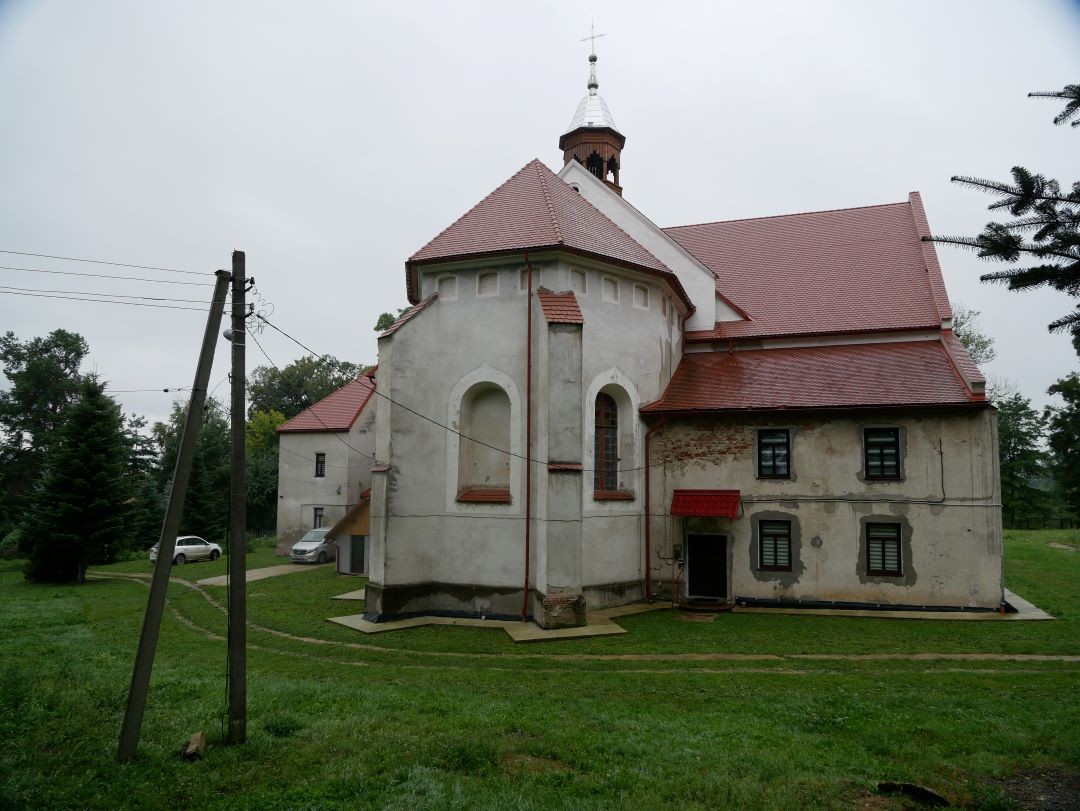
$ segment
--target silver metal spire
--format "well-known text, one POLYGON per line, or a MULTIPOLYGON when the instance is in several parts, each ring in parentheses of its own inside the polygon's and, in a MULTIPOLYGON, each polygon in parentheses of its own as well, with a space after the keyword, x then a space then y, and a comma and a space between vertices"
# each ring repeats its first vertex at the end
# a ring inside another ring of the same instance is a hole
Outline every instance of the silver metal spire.
POLYGON ((603 33, 597 35, 592 25, 590 36, 586 37, 580 41, 591 41, 591 52, 588 58, 590 66, 589 78, 587 84, 588 94, 581 100, 566 132, 570 132, 582 127, 609 128, 618 132, 616 125, 608 107, 598 93, 598 83, 596 71, 597 57, 595 51, 595 40, 607 35, 603 33))

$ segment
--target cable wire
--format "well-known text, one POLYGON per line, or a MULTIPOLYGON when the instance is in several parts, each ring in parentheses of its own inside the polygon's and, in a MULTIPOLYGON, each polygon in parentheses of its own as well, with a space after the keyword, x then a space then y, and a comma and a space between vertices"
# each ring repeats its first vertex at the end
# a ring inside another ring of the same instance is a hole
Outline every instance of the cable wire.
MULTIPOLYGON (((350 449, 377 465, 382 464, 377 458, 357 449, 341 437, 339 432, 331 430, 310 405, 305 411, 310 411, 312 416, 329 432, 350 449)), ((280 373, 282 369, 270 358, 261 345, 253 332, 249 332, 249 334, 262 354, 273 367, 280 373)), ((256 316, 260 319, 265 320, 262 316, 256 316)))
POLYGON ((207 312, 209 308, 188 307, 128 301, 58 295, 35 293, 16 292, 12 290, 0 289, 0 294, 33 297, 39 297, 66 300, 105 303, 179 310, 185 310, 203 312, 207 312))
POLYGON ((151 270, 155 270, 163 272, 192 275, 204 275, 204 273, 157 266, 123 263, 113 261, 53 255, 0 249, 0 253, 14 255, 53 259, 65 261, 70 261, 151 270))
POLYGON ((18 291, 40 293, 51 293, 99 296, 114 298, 135 299, 151 301, 193 303, 203 303, 203 299, 188 299, 165 297, 158 297, 111 293, 99 293, 95 291, 79 290, 68 290, 29 288, 5 285, 0 285, 0 290, 18 291))
POLYGON ((209 285, 205 282, 194 282, 142 277, 134 277, 111 274, 102 274, 29 268, 13 266, 0 266, 0 270, 50 274, 83 277, 103 278, 156 283, 204 287, 209 285))

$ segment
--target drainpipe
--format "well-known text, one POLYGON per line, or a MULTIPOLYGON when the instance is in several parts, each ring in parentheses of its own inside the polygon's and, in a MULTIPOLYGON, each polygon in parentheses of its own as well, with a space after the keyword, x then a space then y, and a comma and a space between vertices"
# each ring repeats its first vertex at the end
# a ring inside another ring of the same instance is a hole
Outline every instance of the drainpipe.
POLYGON ((666 416, 662 415, 656 424, 647 430, 644 439, 645 494, 645 584, 646 600, 650 602, 653 600, 650 561, 651 563, 651 487, 650 446, 649 441, 653 433, 662 427, 666 421, 666 416))
POLYGON ((527 361, 526 398, 526 437, 525 506, 525 556, 522 610, 522 621, 527 621, 528 613, 530 558, 532 455, 532 408, 531 392, 532 384, 532 329, 533 269, 525 252, 524 257, 527 268, 528 297, 526 356, 527 361))

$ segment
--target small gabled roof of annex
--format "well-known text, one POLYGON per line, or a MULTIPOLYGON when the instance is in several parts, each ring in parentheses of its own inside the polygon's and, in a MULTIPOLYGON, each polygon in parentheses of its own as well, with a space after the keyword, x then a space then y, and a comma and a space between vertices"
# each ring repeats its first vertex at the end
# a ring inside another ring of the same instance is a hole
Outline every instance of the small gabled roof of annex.
POLYGON ((662 262, 539 160, 534 159, 410 257, 405 264, 409 301, 417 301, 418 293, 415 269, 424 264, 548 250, 565 250, 664 278, 689 308, 693 307, 676 275, 662 262))
POLYGON ((716 275, 716 290, 746 314, 750 320, 717 322, 712 330, 687 332, 688 342, 779 336, 937 329, 952 315, 933 243, 921 241, 930 231, 919 194, 913 191, 906 202, 664 228, 665 232, 706 265, 716 275))
POLYGON ((331 432, 344 432, 349 430, 374 393, 377 367, 372 367, 354 380, 348 383, 278 427, 276 433, 331 432))
POLYGON ((579 304, 575 295, 572 291, 554 292, 542 287, 537 290, 537 293, 545 320, 550 324, 583 324, 584 320, 579 304))
POLYGON ((438 296, 437 292, 432 294, 423 300, 405 310, 389 327, 379 334, 379 339, 393 335, 396 332, 409 321, 426 308, 438 296))

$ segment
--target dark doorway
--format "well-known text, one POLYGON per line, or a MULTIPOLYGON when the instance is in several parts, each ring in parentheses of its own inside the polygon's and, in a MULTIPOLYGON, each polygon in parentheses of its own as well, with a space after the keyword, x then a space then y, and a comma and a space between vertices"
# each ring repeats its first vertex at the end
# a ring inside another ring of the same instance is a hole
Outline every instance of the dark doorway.
POLYGON ((700 535, 692 534, 687 536, 688 596, 692 599, 717 600, 727 600, 727 538, 723 535, 700 535))
POLYGON ((351 535, 351 556, 349 572, 355 574, 362 574, 366 572, 365 563, 365 549, 367 536, 359 535, 351 535))

